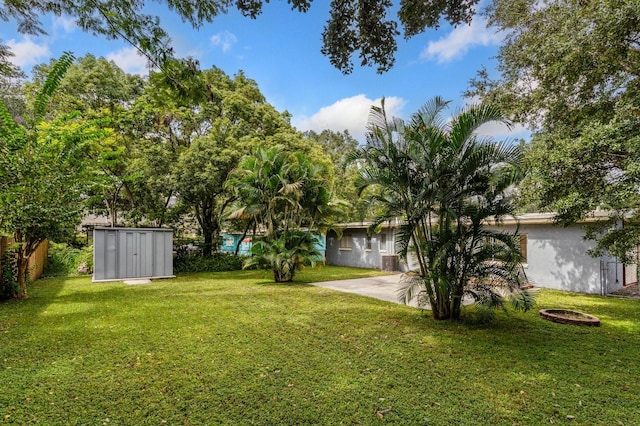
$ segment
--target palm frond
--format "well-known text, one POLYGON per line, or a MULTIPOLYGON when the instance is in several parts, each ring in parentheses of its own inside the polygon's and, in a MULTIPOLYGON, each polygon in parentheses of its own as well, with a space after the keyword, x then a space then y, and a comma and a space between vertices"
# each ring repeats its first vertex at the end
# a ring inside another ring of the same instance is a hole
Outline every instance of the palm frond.
POLYGON ((75 58, 71 52, 65 51, 57 61, 55 62, 34 102, 34 115, 33 119, 35 124, 41 121, 43 118, 50 99, 61 82, 68 70, 74 62, 75 58))

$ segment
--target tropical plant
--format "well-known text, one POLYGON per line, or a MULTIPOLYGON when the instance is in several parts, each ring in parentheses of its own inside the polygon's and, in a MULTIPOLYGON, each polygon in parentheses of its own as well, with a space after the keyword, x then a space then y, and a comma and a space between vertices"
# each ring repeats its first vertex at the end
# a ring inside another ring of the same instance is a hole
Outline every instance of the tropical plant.
POLYGON ((245 261, 244 268, 255 266, 266 268, 270 268, 273 272, 275 282, 290 282, 294 279, 295 272, 305 266, 315 266, 317 262, 322 260, 323 256, 318 249, 319 237, 306 231, 298 230, 290 230, 283 233, 276 238, 265 238, 254 243, 252 250, 252 256, 245 261))
POLYGON ((238 200, 242 203, 238 209, 231 214, 230 218, 253 220, 255 227, 263 232, 262 239, 255 244, 252 250, 254 257, 246 262, 246 267, 258 264, 273 267, 275 282, 292 281, 296 269, 307 263, 313 263, 323 257, 315 248, 315 234, 326 224, 325 220, 332 215, 332 194, 329 187, 329 178, 326 166, 321 163, 312 163, 304 154, 297 152, 292 154, 285 151, 279 145, 268 149, 259 146, 254 154, 244 158, 229 181, 229 185, 235 188, 238 200))
POLYGON ((318 162, 312 162, 303 154, 299 152, 292 154, 286 151, 280 145, 270 148, 258 147, 253 154, 245 157, 233 174, 227 185, 235 188, 242 205, 231 214, 231 218, 253 218, 259 228, 263 230, 268 238, 278 237, 280 233, 292 229, 298 229, 303 226, 310 229, 323 226, 325 220, 332 215, 332 194, 329 185, 329 172, 325 164, 318 162))
POLYGON ((485 306, 495 307, 504 306, 503 291, 507 291, 517 308, 527 309, 534 303, 531 295, 522 289, 523 273, 520 263, 521 256, 515 234, 486 228, 487 219, 497 220, 513 213, 513 204, 508 190, 522 179, 521 167, 522 153, 517 145, 493 142, 490 138, 478 137, 475 132, 481 125, 491 121, 504 121, 496 109, 482 105, 468 107, 448 122, 442 114, 449 104, 437 96, 415 113, 407 123, 397 118, 389 120, 383 107, 372 107, 366 145, 358 150, 353 157, 364 161, 358 186, 362 190, 373 185, 379 189, 373 196, 383 209, 374 223, 374 227, 397 216, 405 220, 398 237, 398 245, 404 258, 414 257, 418 265, 417 275, 408 275, 399 294, 402 301, 406 303, 415 298, 424 305, 429 304, 435 319, 456 319, 460 317, 463 297, 468 297, 485 306))

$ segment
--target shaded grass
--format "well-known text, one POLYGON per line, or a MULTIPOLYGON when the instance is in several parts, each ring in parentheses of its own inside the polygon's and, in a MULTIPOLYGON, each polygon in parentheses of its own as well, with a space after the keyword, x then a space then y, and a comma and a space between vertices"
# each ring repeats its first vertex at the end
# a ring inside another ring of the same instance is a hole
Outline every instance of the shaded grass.
MULTIPOLYGON (((244 271, 229 273, 191 274, 138 286, 110 283, 91 284, 88 278, 58 278, 39 281, 30 290, 31 299, 0 304, 0 423, 30 424, 380 424, 468 425, 487 424, 533 425, 567 423, 593 425, 640 424, 639 350, 640 346, 640 305, 634 301, 541 290, 537 308, 572 308, 598 316, 604 324, 599 328, 583 328, 542 321, 536 313, 500 312, 492 324, 438 322, 412 308, 298 283, 280 286, 269 282, 270 272, 244 271)), ((371 274, 376 271, 325 267, 303 271, 298 278, 301 283, 371 274)))

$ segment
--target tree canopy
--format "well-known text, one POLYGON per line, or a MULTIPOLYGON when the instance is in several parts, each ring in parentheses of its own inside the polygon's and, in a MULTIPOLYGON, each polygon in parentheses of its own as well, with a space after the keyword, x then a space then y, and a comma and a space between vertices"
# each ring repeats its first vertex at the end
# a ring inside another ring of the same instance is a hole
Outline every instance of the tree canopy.
POLYGON ((638 157, 640 118, 640 3, 634 0, 589 0, 585 1, 553 0, 542 2, 531 0, 496 0, 489 10, 490 22, 507 35, 497 59, 500 76, 494 80, 485 69, 473 80, 468 94, 478 96, 498 107, 516 121, 527 123, 535 133, 527 154, 530 172, 522 187, 525 203, 531 208, 558 212, 559 223, 568 224, 581 220, 597 209, 608 210, 611 219, 591 228, 589 235, 599 240, 595 253, 608 252, 624 259, 640 238, 640 211, 638 202, 640 161, 638 157), (618 226, 623 218, 625 222, 623 229, 618 226))
POLYGON ((4 103, 0 102, 0 197, 0 232, 13 236, 17 265, 18 297, 27 297, 26 279, 28 259, 44 239, 60 239, 74 232, 76 223, 83 210, 83 196, 91 171, 86 160, 87 154, 95 143, 108 137, 108 132, 97 127, 91 122, 77 116, 64 116, 48 123, 42 120, 47 103, 73 61, 73 55, 66 53, 54 65, 38 94, 32 108, 32 116, 25 126, 16 124, 4 103))
MULTIPOLYGON (((398 8, 391 0, 332 0, 330 14, 322 34, 323 46, 321 50, 335 67, 345 73, 353 71, 353 57, 357 52, 361 65, 377 66, 378 72, 388 71, 393 65, 397 46, 398 26, 403 26, 405 39, 423 32, 427 28, 437 28, 443 19, 454 25, 471 22, 478 0, 440 0, 436 1, 410 0, 401 0, 396 18, 388 18, 389 14, 398 8)), ((148 14, 144 8, 145 2, 137 0, 55 1, 25 0, 0 0, 0 19, 6 21, 15 20, 19 32, 26 34, 45 34, 41 20, 45 14, 65 15, 71 17, 82 30, 112 39, 123 39, 136 47, 158 65, 162 65, 172 54, 169 36, 162 27, 158 16, 148 14)), ((158 0, 174 13, 197 29, 210 22, 218 15, 227 13, 230 8, 235 8, 245 16, 255 19, 269 0, 199 0, 158 0)), ((287 0, 293 10, 306 13, 312 5, 312 0, 287 0)), ((0 50, 0 72, 4 55, 0 50)))

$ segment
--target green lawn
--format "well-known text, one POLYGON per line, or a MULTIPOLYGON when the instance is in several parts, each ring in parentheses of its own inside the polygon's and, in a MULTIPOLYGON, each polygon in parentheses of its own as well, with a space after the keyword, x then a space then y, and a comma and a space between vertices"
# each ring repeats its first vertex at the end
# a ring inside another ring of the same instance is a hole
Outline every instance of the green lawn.
MULTIPOLYGON (((136 286, 114 283, 92 284, 89 278, 58 278, 39 281, 30 288, 30 299, 0 304, 0 424, 158 425, 287 424, 531 425, 554 424, 611 425, 640 425, 640 302, 541 290, 536 311, 499 313, 490 327, 467 322, 436 322, 413 308, 297 283, 285 285, 269 284, 270 273, 246 271, 230 273, 193 274, 136 286), (539 319, 537 309, 553 307, 573 308, 599 316, 603 324, 599 329, 561 325, 539 319)), ((300 273, 299 282, 370 274, 376 271, 327 267, 300 273)))

